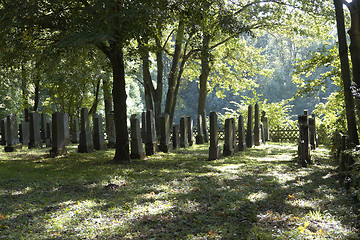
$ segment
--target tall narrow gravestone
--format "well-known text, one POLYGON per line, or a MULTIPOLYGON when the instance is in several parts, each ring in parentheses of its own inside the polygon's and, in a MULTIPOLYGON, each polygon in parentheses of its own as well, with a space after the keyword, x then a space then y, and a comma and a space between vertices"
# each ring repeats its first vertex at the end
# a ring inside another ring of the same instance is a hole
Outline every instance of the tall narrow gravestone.
POLYGON ((266 112, 264 111, 262 111, 261 121, 263 125, 264 129, 264 134, 263 134, 264 136, 263 141, 265 142, 270 140, 269 127, 269 120, 267 116, 266 117, 266 112))
POLYGON ((52 140, 51 142, 52 134, 52 122, 47 122, 46 125, 47 123, 46 132, 46 139, 45 141, 46 147, 52 147, 52 140))
POLYGON ((92 152, 94 147, 93 144, 91 136, 90 127, 90 122, 87 108, 82 108, 81 111, 81 120, 80 137, 79 141, 78 150, 79 153, 83 153, 92 152))
POLYGON ((101 116, 97 114, 95 114, 93 118, 93 139, 94 149, 98 150, 102 150, 107 149, 107 145, 105 141, 104 133, 103 128, 103 122, 101 116))
POLYGON ((6 141, 5 152, 12 152, 16 150, 22 148, 22 146, 19 142, 18 133, 18 128, 17 119, 15 114, 11 114, 7 116, 6 123, 6 141))
POLYGON ((180 129, 179 125, 173 125, 172 138, 173 147, 174 151, 175 149, 179 149, 180 147, 180 129))
POLYGON ((0 145, 6 145, 6 118, 5 118, 3 119, 2 119, 0 123, 1 139, 0 145))
POLYGON ((66 114, 61 112, 56 112, 52 114, 52 147, 50 151, 50 155, 54 157, 57 156, 63 155, 67 153, 66 144, 66 139, 65 135, 66 131, 65 132, 66 124, 66 114))
POLYGON ((155 124, 154 115, 152 110, 148 110, 146 113, 146 134, 145 151, 147 156, 155 154, 157 151, 157 142, 155 124))
POLYGON ((248 108, 248 118, 247 125, 246 142, 246 146, 250 148, 252 148, 254 146, 254 142, 253 125, 253 109, 252 105, 249 105, 248 108))
POLYGON ((255 105, 255 106, 254 129, 254 145, 259 147, 262 142, 261 138, 260 125, 259 107, 258 103, 255 104, 255 105))
POLYGON ((209 156, 209 160, 214 160, 220 158, 221 154, 221 150, 218 144, 218 140, 219 138, 218 133, 218 129, 217 116, 216 112, 210 112, 210 139, 209 156))
POLYGON ((182 116, 180 119, 180 146, 181 148, 185 148, 189 146, 188 139, 188 135, 187 130, 188 132, 187 122, 188 124, 187 119, 185 116, 182 116))
POLYGON ((225 139, 223 154, 225 156, 231 156, 233 155, 235 151, 234 138, 235 138, 234 133, 234 124, 235 120, 232 118, 230 118, 225 120, 225 134, 224 141, 225 139))
POLYGON ((188 140, 189 146, 192 146, 194 143, 193 125, 193 120, 191 116, 187 116, 187 124, 188 132, 187 130, 188 136, 188 140))
POLYGON ((22 144, 24 146, 29 144, 29 134, 30 136, 29 127, 29 122, 23 122, 19 125, 20 141, 22 144))
POLYGON ((206 115, 205 110, 202 115, 202 123, 204 138, 204 142, 208 143, 209 141, 209 136, 207 126, 206 119, 206 115))
POLYGON ((244 123, 244 119, 242 115, 240 115, 238 121, 238 133, 239 143, 238 147, 239 151, 244 151, 246 150, 245 133, 244 123))
POLYGON ((203 123, 202 118, 202 116, 200 115, 198 115, 197 120, 197 129, 196 144, 203 144, 204 142, 204 137, 202 123, 203 123))
POLYGON ((115 148, 116 144, 115 124, 114 119, 114 114, 115 113, 111 112, 107 114, 107 131, 108 147, 111 148, 115 148))
POLYGON ((143 159, 145 156, 142 140, 141 136, 140 123, 138 116, 135 114, 133 114, 130 119, 131 137, 131 151, 130 158, 133 159, 143 159))
POLYGON ((40 132, 41 140, 44 142, 42 143, 46 143, 46 139, 47 125, 47 117, 45 113, 41 113, 40 118, 40 132))
POLYGON ((39 116, 38 112, 30 112, 29 115, 29 121, 30 135, 30 139, 28 147, 31 148, 38 147, 42 147, 42 142, 40 134, 40 127, 39 116))
POLYGON ((299 131, 299 141, 298 152, 300 164, 304 167, 308 166, 307 165, 307 164, 311 164, 310 147, 309 135, 308 116, 306 115, 299 115, 298 117, 299 131))
POLYGON ((78 143, 79 141, 79 122, 78 117, 74 117, 73 120, 72 135, 72 143, 78 143))
POLYGON ((162 113, 160 116, 159 120, 160 126, 160 138, 159 151, 166 153, 170 151, 170 131, 169 118, 169 114, 167 113, 162 113))

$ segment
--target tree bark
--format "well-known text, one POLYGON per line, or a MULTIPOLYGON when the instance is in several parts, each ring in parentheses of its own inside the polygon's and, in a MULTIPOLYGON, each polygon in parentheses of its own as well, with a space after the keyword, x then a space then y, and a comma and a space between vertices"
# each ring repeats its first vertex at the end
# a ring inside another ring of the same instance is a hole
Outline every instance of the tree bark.
POLYGON ((89 115, 93 115, 92 116, 96 113, 98 104, 99 102, 99 95, 100 89, 101 79, 99 79, 97 83, 95 92, 95 96, 92 106, 89 111, 89 115))
POLYGON ((351 17, 351 27, 349 31, 348 31, 350 38, 351 42, 349 47, 351 55, 352 66, 353 80, 355 83, 357 88, 359 89, 360 87, 360 17, 359 0, 354 0, 350 3, 349 4, 350 8, 349 9, 351 17))
POLYGON ((21 66, 22 80, 22 105, 24 109, 24 121, 27 122, 29 121, 29 103, 28 96, 29 98, 27 87, 27 77, 26 70, 25 70, 23 65, 21 66))
POLYGON ((162 105, 163 84, 163 74, 164 70, 163 57, 163 51, 160 40, 159 38, 156 38, 156 44, 157 48, 156 52, 157 70, 157 85, 155 90, 153 87, 154 91, 152 95, 153 96, 154 108, 155 116, 157 125, 156 126, 157 130, 159 130, 159 122, 160 124, 159 118, 162 111, 161 107, 162 105))
POLYGON ((349 64, 348 55, 348 48, 346 40, 346 33, 345 28, 343 8, 343 4, 342 0, 334 0, 335 9, 337 26, 338 34, 339 47, 339 51, 341 66, 341 74, 343 81, 346 110, 347 121, 349 140, 351 145, 358 145, 359 143, 356 122, 354 105, 354 101, 351 89, 351 80, 349 64))
POLYGON ((209 50, 210 37, 209 35, 204 33, 203 37, 203 41, 201 53, 201 73, 199 77, 199 90, 198 111, 198 115, 203 115, 206 105, 206 99, 208 92, 207 88, 208 86, 208 78, 210 71, 210 48, 209 50))
POLYGON ((35 80, 35 87, 34 98, 34 102, 33 111, 38 111, 39 106, 40 90, 40 77, 37 73, 37 76, 35 80))
POLYGON ((103 79, 103 93, 104 97, 105 115, 105 119, 106 127, 105 131, 107 134, 108 137, 110 135, 110 131, 109 126, 113 123, 110 123, 109 114, 112 110, 113 108, 111 92, 111 88, 108 79, 103 79))

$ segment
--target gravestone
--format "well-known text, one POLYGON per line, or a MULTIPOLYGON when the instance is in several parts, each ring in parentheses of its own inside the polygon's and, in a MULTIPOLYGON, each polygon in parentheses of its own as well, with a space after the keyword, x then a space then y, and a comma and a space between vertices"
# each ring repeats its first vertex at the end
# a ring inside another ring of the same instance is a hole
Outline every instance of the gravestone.
POLYGON ((204 142, 203 126, 202 125, 203 121, 202 120, 202 116, 200 115, 198 115, 197 120, 197 129, 196 144, 203 144, 204 142))
POLYGON ((79 143, 79 122, 78 117, 74 117, 73 120, 72 135, 72 143, 79 143))
POLYGON ((317 145, 316 132, 315 115, 313 114, 312 113, 312 118, 309 118, 309 127, 310 141, 310 145, 312 150, 316 149, 317 145))
POLYGON ((210 139, 209 156, 209 160, 214 160, 220 158, 221 154, 221 150, 218 144, 219 137, 218 134, 218 129, 217 116, 216 112, 210 112, 210 139))
POLYGON ((41 113, 40 120, 40 132, 41 140, 44 142, 42 143, 46 143, 46 139, 47 125, 47 115, 45 113, 41 113))
POLYGON ((263 141, 261 142, 265 144, 265 139, 264 141, 265 137, 265 134, 264 127, 263 123, 260 123, 260 135, 262 140, 263 141))
POLYGON ((306 165, 311 163, 310 146, 309 135, 308 116, 306 115, 299 115, 298 117, 299 131, 299 141, 298 152, 300 164, 304 167, 308 166, 306 165))
POLYGON ((234 138, 235 138, 234 133, 234 122, 235 122, 234 118, 229 118, 225 120, 225 131, 224 142, 224 146, 223 155, 226 156, 231 156, 233 155, 235 151, 234 138))
POLYGON ((66 144, 66 139, 65 135, 66 131, 66 119, 67 117, 65 113, 59 112, 54 112, 52 115, 52 147, 50 151, 50 155, 54 157, 57 156, 64 155, 67 153, 66 144))
POLYGON ((29 144, 29 138, 30 134, 29 129, 29 122, 23 122, 19 125, 20 141, 24 146, 29 144))
POLYGON ((193 120, 191 116, 187 116, 187 124, 188 132, 187 130, 188 136, 188 140, 189 146, 192 146, 194 143, 193 125, 193 120))
POLYGON ((264 111, 262 111, 261 121, 263 124, 264 130, 264 134, 263 134, 264 136, 263 141, 265 142, 270 140, 269 127, 269 120, 267 116, 266 117, 266 112, 264 111))
POLYGON ((245 151, 246 149, 245 132, 244 123, 244 119, 242 115, 240 115, 238 121, 238 133, 239 143, 238 147, 239 151, 245 151))
POLYGON ((147 142, 146 141, 147 128, 146 125, 146 112, 142 112, 142 118, 141 133, 143 143, 147 142))
POLYGON ((81 118, 80 135, 78 148, 78 152, 81 153, 85 153, 92 152, 94 147, 91 135, 90 126, 90 122, 87 108, 86 107, 81 109, 81 118))
POLYGON ((3 119, 2 119, 0 123, 1 139, 0 145, 6 145, 6 118, 5 118, 3 119))
POLYGON ((204 138, 204 142, 208 143, 209 141, 209 136, 208 132, 206 119, 206 115, 205 110, 202 115, 202 123, 204 138))
POLYGON ((47 123, 46 132, 46 137, 45 141, 46 147, 52 147, 52 140, 51 142, 52 134, 52 122, 47 122, 46 125, 47 123))
POLYGON ((110 148, 115 148, 116 144, 116 136, 115 127, 114 114, 115 113, 111 112, 107 114, 108 119, 107 120, 107 124, 108 124, 107 128, 108 134, 107 132, 108 146, 110 148))
POLYGON ((154 114, 152 110, 148 110, 146 113, 146 134, 145 151, 147 156, 149 156, 155 154, 157 151, 157 141, 156 134, 155 123, 154 114))
POLYGON ((7 116, 6 121, 6 141, 5 152, 12 152, 18 149, 22 148, 22 146, 19 142, 18 133, 18 128, 17 119, 15 114, 11 114, 7 116))
POLYGON ((133 159, 143 159, 145 156, 141 135, 140 122, 140 121, 137 115, 135 114, 133 114, 130 119, 131 137, 131 151, 130 158, 133 159))
POLYGON ((248 119, 247 124, 246 141, 246 145, 248 148, 252 148, 254 145, 254 141, 253 124, 253 109, 252 105, 249 105, 248 108, 248 119))
POLYGON ((187 134, 188 129, 187 125, 188 123, 187 118, 184 116, 183 115, 180 119, 180 146, 181 148, 185 148, 189 146, 188 139, 188 132, 187 134))
POLYGON ((255 109, 254 126, 254 145, 256 146, 260 146, 261 142, 262 142, 261 138, 260 127, 260 121, 259 110, 259 106, 257 102, 255 105, 255 109))
POLYGON ((104 133, 103 128, 103 122, 101 116, 97 114, 94 114, 93 121, 93 139, 94 149, 99 150, 103 150, 107 149, 107 145, 105 141, 104 133))
POLYGON ((69 117, 67 113, 65 113, 65 123, 64 121, 65 127, 65 137, 66 145, 70 145, 71 143, 70 128, 70 124, 69 117))
POLYGON ((169 114, 167 113, 162 113, 160 116, 159 120, 160 138, 159 150, 162 152, 166 153, 170 151, 170 131, 169 118, 169 114))
POLYGON ((180 129, 179 125, 173 125, 172 139, 173 147, 174 150, 180 148, 180 129))
POLYGON ((39 116, 38 112, 30 112, 29 115, 29 123, 30 135, 29 146, 28 144, 29 149, 37 147, 42 147, 42 142, 40 134, 40 127, 39 116))

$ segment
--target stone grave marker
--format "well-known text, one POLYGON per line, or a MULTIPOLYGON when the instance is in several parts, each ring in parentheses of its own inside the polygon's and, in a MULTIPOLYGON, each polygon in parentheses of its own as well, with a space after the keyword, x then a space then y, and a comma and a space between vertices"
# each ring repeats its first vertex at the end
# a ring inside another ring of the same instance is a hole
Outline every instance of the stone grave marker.
POLYGON ((50 155, 54 157, 67 154, 66 143, 66 135, 65 137, 66 131, 66 119, 67 117, 65 113, 59 112, 54 112, 52 115, 52 147, 50 151, 50 155))
POLYGON ((107 143, 106 145, 104 134, 102 117, 100 115, 96 114, 94 114, 93 121, 93 139, 94 149, 99 150, 103 150, 107 149, 107 143))
POLYGON ((262 111, 261 122, 263 123, 264 131, 264 136, 263 141, 265 142, 270 140, 269 127, 269 120, 267 116, 266 117, 266 112, 264 111, 262 111))
POLYGON ((42 147, 42 142, 40 134, 40 127, 39 116, 38 112, 30 112, 29 115, 29 123, 30 133, 30 137, 29 146, 28 144, 29 149, 37 147, 42 147))
POLYGON ((191 116, 187 116, 187 125, 188 131, 187 129, 188 136, 188 140, 189 146, 192 146, 194 143, 193 125, 193 120, 191 116))
POLYGON ((175 149, 179 149, 180 147, 180 126, 178 125, 173 125, 172 138, 173 147, 174 151, 175 149))
POLYGON ((240 115, 238 121, 238 133, 239 143, 238 147, 239 151, 245 151, 246 149, 245 132, 244 123, 244 119, 242 115, 240 115))
POLYGON ((65 127, 65 137, 66 145, 70 145, 71 143, 70 127, 70 123, 69 116, 66 112, 65 114, 65 123, 64 121, 65 127))
POLYGON ((248 107, 248 119, 247 124, 246 141, 246 145, 248 148, 252 148, 254 145, 254 141, 253 124, 253 107, 254 106, 250 105, 248 107))
POLYGON ((202 115, 202 123, 204 138, 204 142, 208 143, 209 141, 209 136, 208 132, 206 119, 206 115, 205 110, 202 115))
POLYGON ((3 119, 2 119, 0 123, 1 139, 0 145, 6 145, 6 118, 5 118, 3 119))
POLYGON ((155 123, 154 114, 152 110, 148 110, 146 113, 146 134, 145 151, 147 156, 149 156, 155 154, 157 151, 157 141, 155 123))
POLYGON ((188 123, 187 118, 184 116, 183 115, 180 119, 180 146, 181 148, 185 148, 189 146, 188 139, 188 132, 187 134, 188 129, 187 125, 188 123))
POLYGON ((45 141, 46 147, 52 147, 52 140, 51 142, 52 134, 52 122, 47 122, 46 125, 47 123, 46 132, 46 137, 45 141))
POLYGON ((78 117, 74 117, 73 119, 72 134, 72 143, 79 143, 79 133, 80 135, 79 126, 79 121, 78 117))
POLYGON ((309 135, 308 116, 306 115, 299 115, 298 117, 299 131, 299 144, 298 151, 300 164, 304 167, 308 166, 307 165, 307 164, 311 164, 310 145, 309 135))
POLYGON ((86 107, 81 109, 81 117, 80 136, 78 148, 78 152, 81 153, 85 153, 92 152, 94 147, 93 144, 90 128, 90 122, 87 108, 86 107))
POLYGON ((20 141, 24 147, 26 144, 26 147, 29 143, 30 130, 29 129, 29 122, 23 122, 19 125, 20 141))
POLYGON ((115 125, 114 116, 114 112, 111 112, 107 114, 107 131, 108 147, 111 148, 115 148, 116 144, 116 138, 115 125))
POLYGON ((218 129, 217 116, 216 112, 210 112, 210 139, 209 156, 209 160, 213 160, 217 159, 221 157, 221 150, 218 144, 219 137, 218 134, 218 129))
POLYGON ((7 116, 6 121, 6 141, 5 152, 12 152, 18 149, 20 149, 23 147, 22 146, 19 142, 18 132, 18 128, 17 119, 15 114, 11 114, 7 116))
POLYGON ((198 115, 197 120, 197 129, 196 144, 203 144, 204 142, 204 138, 203 129, 204 131, 202 124, 203 123, 202 119, 202 115, 198 115))
POLYGON ((40 132, 41 140, 44 142, 42 143, 46 143, 46 139, 47 125, 47 115, 45 113, 41 113, 40 118, 40 132))
POLYGON ((234 124, 235 120, 233 118, 229 118, 225 120, 225 127, 224 146, 223 155, 226 156, 231 156, 233 155, 235 151, 234 138, 235 138, 234 133, 234 124))
POLYGON ((130 119, 131 137, 131 151, 130 158, 133 159, 143 159, 145 156, 144 150, 143 148, 143 144, 141 136, 140 121, 137 115, 135 114, 133 114, 130 119))
POLYGON ((162 113, 160 116, 159 120, 160 138, 159 151, 166 153, 170 151, 171 150, 170 146, 170 133, 169 114, 167 113, 162 113))
POLYGON ((260 121, 259 110, 259 106, 257 102, 255 105, 254 129, 254 145, 256 146, 260 146, 261 142, 262 144, 260 129, 260 121))

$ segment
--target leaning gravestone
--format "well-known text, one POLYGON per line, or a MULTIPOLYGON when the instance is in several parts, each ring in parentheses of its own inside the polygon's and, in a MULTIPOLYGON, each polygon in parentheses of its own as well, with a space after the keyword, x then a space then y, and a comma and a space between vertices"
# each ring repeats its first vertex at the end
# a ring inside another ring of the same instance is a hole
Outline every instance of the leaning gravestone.
POLYGON ((50 151, 50 155, 54 157, 57 156, 64 155, 67 153, 66 144, 66 135, 65 137, 66 129, 66 119, 67 117, 65 113, 60 112, 56 112, 52 114, 52 147, 50 151))
POLYGON ((182 116, 180 119, 180 146, 181 148, 185 148, 189 146, 188 139, 188 135, 187 130, 188 132, 187 122, 188 124, 187 119, 185 116, 182 116))
POLYGON ((7 116, 6 123, 6 141, 5 152, 12 152, 16 150, 22 148, 22 146, 19 142, 18 133, 18 128, 17 119, 15 114, 11 114, 7 116))
POLYGON ((308 166, 306 165, 311 163, 310 147, 309 134, 308 117, 309 116, 305 115, 307 112, 304 111, 304 115, 299 115, 298 117, 299 131, 299 141, 298 152, 300 164, 304 167, 308 166))
POLYGON ((193 125, 193 120, 191 116, 187 116, 187 128, 188 128, 187 132, 188 136, 188 140, 189 146, 192 146, 194 143, 193 125))
POLYGON ((205 110, 202 115, 202 123, 204 138, 204 142, 208 143, 209 141, 209 136, 207 126, 206 119, 206 115, 205 110))
POLYGON ((152 110, 148 110, 146 113, 146 134, 145 151, 147 156, 155 154, 157 151, 157 140, 156 135, 155 122, 154 115, 152 110))
POLYGON ((40 120, 40 132, 41 140, 44 142, 42 143, 46 143, 46 139, 47 125, 47 115, 45 113, 41 113, 40 120))
POLYGON ((52 133, 52 122, 47 122, 46 125, 47 123, 46 132, 46 137, 45 141, 46 147, 52 147, 52 141, 51 143, 52 133))
POLYGON ((219 138, 218 133, 218 129, 217 116, 216 112, 210 112, 210 139, 209 156, 209 160, 214 160, 220 158, 221 154, 221 150, 218 144, 218 140, 219 138))
POLYGON ((93 139, 94 149, 99 150, 103 150, 107 149, 107 145, 105 141, 104 133, 103 128, 103 122, 101 116, 97 114, 94 114, 93 121, 93 139))
POLYGON ((0 145, 6 145, 6 118, 5 118, 3 119, 2 119, 0 123, 1 139, 0 145))
POLYGON ((81 109, 81 121, 80 136, 78 148, 78 152, 81 153, 85 153, 92 152, 93 150, 93 144, 91 136, 90 127, 90 122, 87 109, 86 107, 81 109))
POLYGON ((254 141, 253 124, 253 109, 252 105, 249 105, 248 108, 248 117, 247 126, 246 141, 246 145, 248 148, 252 148, 254 145, 254 141))
POLYGON ((179 125, 173 125, 172 139, 173 147, 174 150, 180 148, 180 129, 179 125))
POLYGON ((78 117, 74 117, 73 120, 72 135, 72 143, 78 143, 79 141, 79 122, 78 117))
POLYGON ((235 151, 234 138, 235 138, 234 133, 234 124, 235 120, 232 118, 230 118, 225 120, 225 134, 224 141, 225 139, 223 154, 225 156, 231 156, 233 155, 235 151))
POLYGON ((24 146, 29 144, 29 134, 30 136, 29 127, 29 122, 23 122, 19 125, 20 141, 22 144, 24 146))
POLYGON ((245 133, 244 123, 244 119, 242 115, 240 115, 238 121, 238 133, 239 143, 238 147, 239 151, 244 151, 246 150, 245 133))
POLYGON ((115 127, 114 114, 115 113, 111 112, 107 114, 107 131, 108 147, 111 148, 115 148, 116 146, 116 138, 115 127))
POLYGON ((38 112, 30 112, 29 115, 29 121, 30 135, 30 139, 28 147, 31 148, 38 147, 42 147, 42 142, 40 134, 39 113, 38 115, 38 112))
POLYGON ((202 122, 202 116, 200 115, 198 115, 197 120, 197 129, 196 144, 203 144, 204 142, 204 137, 202 124, 203 120, 202 122))
POLYGON ((130 158, 133 159, 143 159, 145 156, 142 140, 141 136, 140 123, 138 116, 135 114, 133 114, 130 119, 131 137, 131 151, 130 158))
POLYGON ((259 106, 257 102, 255 105, 255 114, 254 121, 255 119, 254 130, 254 145, 259 147, 262 142, 261 138, 260 125, 259 110, 259 106))
POLYGON ((162 113, 160 116, 159 121, 160 127, 159 125, 160 133, 160 138, 159 151, 166 153, 168 153, 170 150, 170 131, 169 118, 169 114, 167 113, 162 113))

